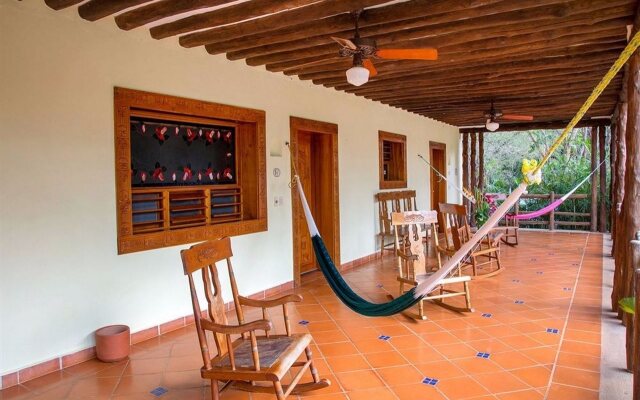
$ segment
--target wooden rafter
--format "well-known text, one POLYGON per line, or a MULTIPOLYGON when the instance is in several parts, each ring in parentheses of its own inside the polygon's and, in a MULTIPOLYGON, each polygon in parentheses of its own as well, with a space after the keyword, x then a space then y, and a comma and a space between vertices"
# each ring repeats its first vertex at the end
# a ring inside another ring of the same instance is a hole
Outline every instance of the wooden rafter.
MULTIPOLYGON (((77 5, 81 17, 92 21, 111 15, 124 31, 148 25, 153 38, 179 37, 180 46, 189 47, 204 46, 210 54, 225 53, 230 60, 244 60, 250 65, 264 65, 267 70, 292 76, 459 126, 482 125, 484 112, 492 99, 503 110, 534 115, 537 123, 544 125, 569 118, 626 44, 627 25, 632 24, 638 2, 633 0, 412 0, 401 2, 385 0, 195 0, 44 0, 50 8, 59 9, 77 5), (337 46, 330 36, 349 38, 354 34, 353 10, 365 8, 359 19, 360 37, 375 39, 379 48, 405 48, 436 47, 439 53, 438 61, 394 60, 374 59, 378 74, 363 86, 356 87, 346 83, 345 72, 352 64, 351 58, 339 56, 337 46)), ((620 90, 621 80, 618 76, 611 84, 587 116, 611 115, 617 101, 615 94, 620 90)))

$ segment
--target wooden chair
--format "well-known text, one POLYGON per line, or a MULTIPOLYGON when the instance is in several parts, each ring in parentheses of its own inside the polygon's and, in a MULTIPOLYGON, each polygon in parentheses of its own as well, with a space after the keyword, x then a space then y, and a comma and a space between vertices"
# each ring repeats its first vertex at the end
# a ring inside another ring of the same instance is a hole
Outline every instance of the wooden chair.
POLYGON ((391 213, 416 210, 416 194, 415 190, 402 190, 400 191, 383 192, 377 193, 375 197, 379 207, 379 231, 378 236, 380 239, 380 256, 384 256, 384 250, 395 252, 396 250, 394 238, 394 229, 391 222, 391 213))
POLYGON ((239 296, 230 259, 232 252, 229 237, 194 245, 181 253, 185 273, 188 277, 197 332, 204 364, 201 370, 201 377, 211 381, 211 394, 213 400, 218 400, 220 391, 230 387, 253 392, 274 393, 278 400, 284 399, 290 394, 297 394, 330 386, 329 380, 320 379, 312 361, 312 354, 309 347, 312 338, 310 334, 292 334, 286 306, 289 302, 300 302, 303 298, 299 295, 289 295, 271 300, 256 300, 239 296), (216 263, 222 260, 226 260, 238 325, 228 325, 216 263), (272 325, 266 318, 266 308, 283 306, 286 335, 269 335, 272 325), (194 275, 201 271, 205 297, 208 305, 206 312, 201 312, 194 275), (245 322, 242 306, 262 308, 263 319, 250 322, 245 322), (288 385, 282 385, 282 379, 293 366, 299 368, 288 385), (217 355, 211 356, 207 331, 213 334, 217 355), (314 382, 297 384, 308 369, 311 373, 314 382), (264 336, 257 336, 258 329, 265 332, 264 336), (297 361, 304 352, 306 360, 297 361), (238 339, 232 341, 232 335, 240 335, 238 339), (270 384, 260 384, 256 382, 267 382, 270 384), (221 389, 218 381, 223 381, 221 389))
MULTIPOLYGON (((465 206, 456 204, 440 203, 439 208, 440 214, 439 218, 443 228, 443 235, 444 245, 438 247, 439 252, 444 255, 449 257, 462 247, 463 244, 469 241, 472 235, 472 231, 468 223, 467 216, 467 211, 465 206)), ((462 266, 463 269, 471 267, 472 271, 471 275, 473 279, 485 278, 496 275, 504 270, 501 264, 500 257, 500 244, 503 233, 499 228, 498 230, 492 230, 490 234, 483 238, 475 248, 469 253, 462 266), (492 268, 495 261, 497 268, 488 270, 490 272, 479 273, 478 269, 484 269, 485 264, 492 268), (484 258, 484 262, 479 260, 484 258)))
MULTIPOLYGON (((395 242, 397 250, 399 293, 401 296, 405 291, 405 285, 416 286, 422 280, 441 267, 441 259, 439 254, 436 250, 437 266, 431 268, 427 268, 427 253, 425 243, 430 229, 435 249, 439 245, 436 225, 437 221, 437 213, 433 211, 413 211, 413 212, 392 213, 392 224, 395 228, 395 242), (401 231, 406 235, 403 240, 401 231)), ((419 314, 405 313, 409 317, 420 320, 427 319, 424 313, 424 301, 432 301, 441 306, 459 312, 472 312, 469 284, 471 278, 467 276, 462 276, 459 267, 453 275, 442 280, 440 285, 431 293, 418 302, 419 314), (444 299, 464 295, 466 307, 458 307, 444 303, 444 299), (451 289, 449 285, 463 283, 463 291, 451 289)))
MULTIPOLYGON (((503 221, 504 221, 504 225, 501 225, 494 228, 494 231, 501 231, 503 234, 501 238, 502 242, 510 246, 517 246, 519 242, 519 221, 515 219, 506 217, 503 221)), ((506 195, 501 193, 490 193, 486 195, 493 196, 496 201, 503 201, 506 199, 506 195)), ((515 214, 518 214, 519 209, 519 205, 517 201, 513 209, 515 214)))

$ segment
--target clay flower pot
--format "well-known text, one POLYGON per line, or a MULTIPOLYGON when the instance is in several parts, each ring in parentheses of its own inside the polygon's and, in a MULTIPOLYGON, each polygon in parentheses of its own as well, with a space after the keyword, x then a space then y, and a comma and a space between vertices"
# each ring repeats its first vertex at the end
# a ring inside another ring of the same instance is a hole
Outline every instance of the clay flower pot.
POLYGON ((100 328, 95 332, 96 352, 97 357, 100 361, 107 362, 116 362, 127 358, 130 353, 130 328, 125 325, 111 325, 100 328))

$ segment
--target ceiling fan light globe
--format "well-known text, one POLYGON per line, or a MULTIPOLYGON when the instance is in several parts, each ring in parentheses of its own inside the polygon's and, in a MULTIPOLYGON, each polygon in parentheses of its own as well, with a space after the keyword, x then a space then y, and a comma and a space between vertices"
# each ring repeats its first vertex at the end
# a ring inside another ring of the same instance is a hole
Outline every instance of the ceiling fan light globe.
POLYGON ((354 66, 346 71, 346 76, 348 83, 349 83, 355 86, 360 86, 369 81, 369 70, 361 66, 354 66))
POLYGON ((497 130, 500 126, 498 122, 487 120, 486 124, 485 126, 487 130, 493 132, 497 130))

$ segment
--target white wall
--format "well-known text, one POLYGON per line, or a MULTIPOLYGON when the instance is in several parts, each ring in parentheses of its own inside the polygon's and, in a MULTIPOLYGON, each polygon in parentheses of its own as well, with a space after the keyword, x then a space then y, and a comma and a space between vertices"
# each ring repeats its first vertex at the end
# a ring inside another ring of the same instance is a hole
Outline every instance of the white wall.
MULTIPOLYGON (((74 9, 56 13, 39 2, 3 2, 0 6, 0 170, 3 178, 0 193, 0 375, 91 346, 93 330, 108 323, 126 323, 134 332, 191 313, 185 279, 182 274, 178 247, 118 256, 116 252, 113 121, 113 86, 119 86, 266 110, 267 120, 267 149, 280 149, 289 136, 289 115, 337 123, 339 127, 341 246, 343 263, 375 252, 376 213, 372 195, 378 191, 378 129, 408 135, 408 186, 417 190, 419 207, 428 207, 428 171, 415 154, 427 153, 429 139, 447 143, 449 177, 459 165, 457 128, 356 97, 227 60, 222 56, 210 56, 202 49, 182 49, 174 40, 154 41, 144 28, 131 33, 118 30, 111 17, 94 24, 80 19, 74 9)), ((234 238, 235 268, 241 291, 248 294, 292 280, 291 218, 288 179, 289 157, 283 149, 283 157, 268 157, 269 232, 234 238), (273 208, 273 197, 284 196, 284 207, 273 208), (278 166, 284 173, 275 179, 270 171, 278 166)), ((451 201, 459 197, 449 188, 451 201)))

